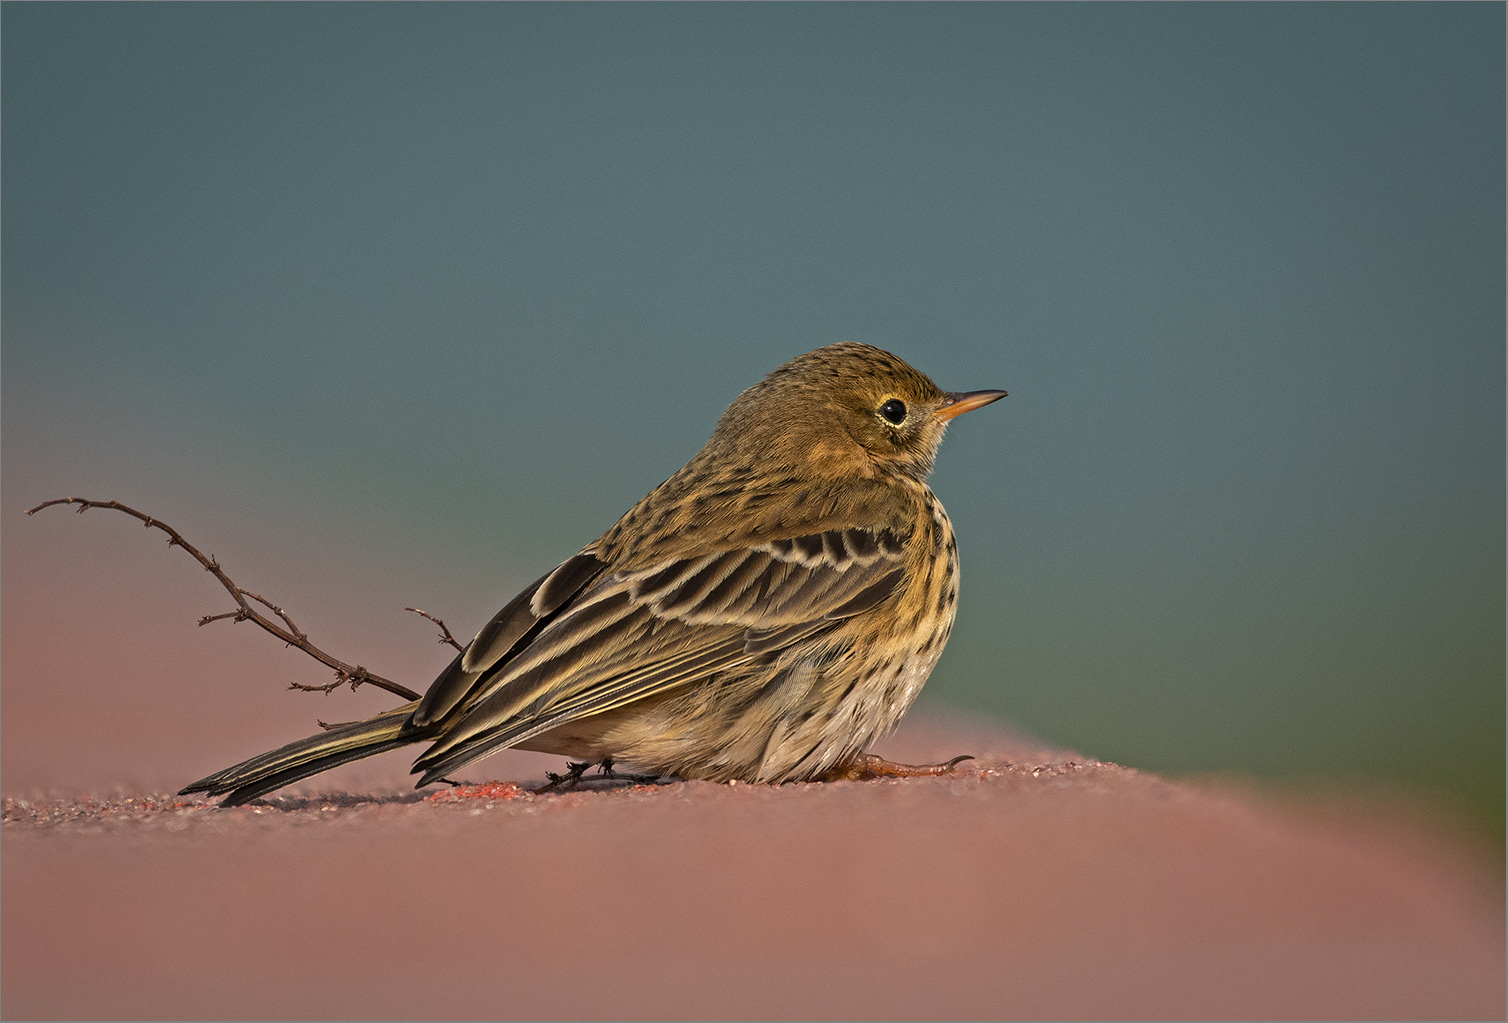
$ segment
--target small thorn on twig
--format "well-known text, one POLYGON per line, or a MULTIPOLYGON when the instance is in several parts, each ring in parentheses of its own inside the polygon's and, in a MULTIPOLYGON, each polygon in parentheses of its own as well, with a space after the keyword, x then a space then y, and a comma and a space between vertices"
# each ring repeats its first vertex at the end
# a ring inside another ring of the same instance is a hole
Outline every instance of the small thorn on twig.
POLYGON ((244 613, 239 610, 220 614, 201 617, 198 623, 201 627, 217 620, 232 618, 238 621, 245 620, 244 613))
POLYGON ((343 682, 351 681, 353 686, 363 683, 371 683, 406 700, 419 700, 420 694, 405 686, 370 673, 360 666, 354 668, 314 646, 283 609, 262 597, 240 587, 224 572, 216 558, 206 555, 187 541, 175 529, 164 522, 114 500, 98 501, 75 497, 67 497, 46 501, 27 511, 28 516, 54 504, 73 505, 80 514, 92 508, 113 509, 137 519, 147 528, 155 528, 165 532, 169 546, 181 547, 215 578, 239 605, 237 611, 201 617, 199 625, 226 618, 238 621, 252 621, 261 628, 318 660, 337 673, 337 682, 324 686, 289 685, 293 689, 328 692, 343 682), (277 619, 268 618, 250 604, 253 600, 267 607, 277 619))
POLYGON ((289 682, 287 688, 291 690, 306 692, 318 692, 328 694, 343 683, 344 679, 338 678, 335 682, 318 685, 308 685, 295 682, 289 682))
POLYGON ((438 640, 439 643, 447 643, 459 651, 464 651, 464 646, 456 640, 442 619, 421 609, 414 607, 405 607, 404 610, 418 614, 436 624, 442 633, 438 640))

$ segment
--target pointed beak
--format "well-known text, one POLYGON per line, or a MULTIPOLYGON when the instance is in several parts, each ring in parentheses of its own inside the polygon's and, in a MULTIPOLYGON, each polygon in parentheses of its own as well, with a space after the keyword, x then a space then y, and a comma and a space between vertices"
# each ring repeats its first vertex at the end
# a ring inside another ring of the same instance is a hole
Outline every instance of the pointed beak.
POLYGON ((969 411, 982 407, 1007 396, 1008 392, 1001 390, 979 390, 968 392, 946 392, 946 401, 935 414, 939 419, 948 420, 969 411))

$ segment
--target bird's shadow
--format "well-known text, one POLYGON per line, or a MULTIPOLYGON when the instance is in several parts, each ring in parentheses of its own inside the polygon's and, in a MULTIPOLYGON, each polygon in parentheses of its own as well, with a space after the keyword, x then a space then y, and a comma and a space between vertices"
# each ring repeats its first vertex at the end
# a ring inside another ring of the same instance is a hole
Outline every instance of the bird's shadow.
POLYGON ((576 793, 600 793, 629 788, 658 787, 677 784, 680 780, 671 776, 651 781, 629 776, 611 778, 591 776, 579 779, 573 786, 551 788, 544 778, 528 784, 495 782, 479 783, 458 781, 451 786, 406 792, 372 793, 336 792, 321 794, 260 797, 242 805, 293 813, 327 808, 348 809, 366 806, 413 805, 428 802, 453 802, 470 803, 492 799, 513 799, 522 798, 549 799, 576 793), (514 785, 514 791, 506 794, 492 791, 504 785, 514 785))

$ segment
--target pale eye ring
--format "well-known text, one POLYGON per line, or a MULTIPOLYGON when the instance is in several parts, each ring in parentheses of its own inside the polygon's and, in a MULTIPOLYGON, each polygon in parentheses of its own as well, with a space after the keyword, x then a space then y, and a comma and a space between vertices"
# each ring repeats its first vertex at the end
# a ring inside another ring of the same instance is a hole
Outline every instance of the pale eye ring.
POLYGON ((892 425, 899 425, 904 422, 908 414, 908 410, 904 402, 895 398, 890 398, 881 405, 878 410, 879 415, 892 425))

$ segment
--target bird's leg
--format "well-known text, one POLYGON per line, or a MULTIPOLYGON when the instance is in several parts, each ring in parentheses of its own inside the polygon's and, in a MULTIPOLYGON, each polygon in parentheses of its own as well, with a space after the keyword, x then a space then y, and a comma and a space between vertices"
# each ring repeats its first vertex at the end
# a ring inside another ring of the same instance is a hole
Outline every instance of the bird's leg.
POLYGON ((956 765, 963 761, 975 759, 970 755, 961 755, 944 763, 929 765, 912 765, 893 762, 873 754, 861 753, 846 763, 836 767, 819 777, 822 781, 845 780, 872 780, 884 777, 908 777, 939 776, 953 773, 956 765))

